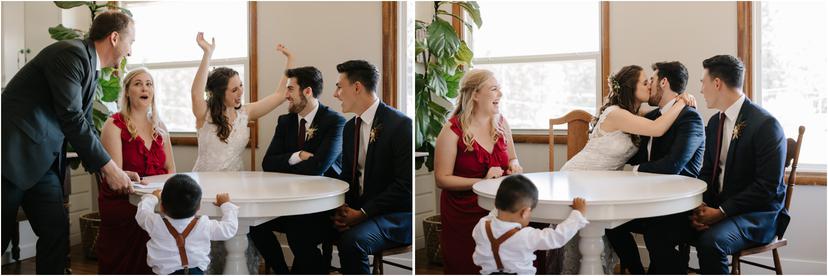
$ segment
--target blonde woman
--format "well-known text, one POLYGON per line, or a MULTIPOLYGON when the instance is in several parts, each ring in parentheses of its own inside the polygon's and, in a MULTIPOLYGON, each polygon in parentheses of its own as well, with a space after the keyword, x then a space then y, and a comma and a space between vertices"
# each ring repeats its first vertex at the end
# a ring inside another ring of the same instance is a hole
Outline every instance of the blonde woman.
MULTIPOLYGON (((155 89, 152 76, 146 69, 140 68, 129 72, 123 80, 121 96, 119 103, 121 110, 110 117, 103 126, 101 138, 103 146, 117 165, 127 171, 137 172, 141 177, 162 174, 175 173, 175 169, 169 135, 159 117, 155 102, 155 89)), ((101 222, 98 240, 96 244, 100 274, 153 274, 152 270, 147 265, 147 256, 146 243, 150 237, 135 222, 136 206, 129 203, 129 195, 111 190, 104 180, 100 183, 98 200, 100 208, 101 222)))
POLYGON ((517 159, 509 125, 500 114, 499 103, 502 96, 498 82, 491 71, 477 69, 467 72, 462 81, 457 105, 448 122, 443 128, 436 141, 435 158, 435 178, 437 186, 442 189, 441 198, 441 219, 443 228, 441 240, 441 248, 444 260, 444 273, 449 274, 479 274, 481 269, 473 263, 472 256, 475 246, 472 236, 472 230, 479 219, 488 214, 487 210, 481 208, 477 203, 477 196, 472 191, 472 185, 482 179, 498 177, 523 171, 517 159))

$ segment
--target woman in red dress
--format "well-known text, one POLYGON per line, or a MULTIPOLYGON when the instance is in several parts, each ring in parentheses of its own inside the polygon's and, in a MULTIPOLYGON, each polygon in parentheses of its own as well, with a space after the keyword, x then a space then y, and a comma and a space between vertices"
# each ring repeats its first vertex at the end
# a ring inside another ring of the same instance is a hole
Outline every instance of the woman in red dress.
MULTIPOLYGON (((107 120, 102 130, 102 141, 103 145, 115 163, 125 170, 135 172, 142 177, 175 172, 171 146, 167 132, 158 115, 154 100, 154 85, 152 77, 146 69, 134 69, 125 76, 122 94, 119 104, 122 110, 107 120)), ((139 227, 135 219, 136 207, 129 202, 129 195, 112 191, 103 179, 99 185, 99 193, 98 200, 101 218, 101 223, 96 247, 100 274, 154 274, 147 264, 147 251, 146 244, 149 238, 146 232, 139 227)))
POLYGON ((476 194, 472 192, 472 184, 486 178, 495 178, 505 175, 523 172, 516 157, 509 124, 499 115, 499 102, 502 95, 499 85, 491 71, 476 69, 467 73, 462 82, 457 106, 448 122, 443 128, 437 139, 435 153, 435 178, 437 186, 442 189, 440 205, 442 227, 441 246, 445 274, 480 274, 480 268, 473 263, 472 256, 475 246, 472 236, 474 225, 489 212, 478 206, 476 194))

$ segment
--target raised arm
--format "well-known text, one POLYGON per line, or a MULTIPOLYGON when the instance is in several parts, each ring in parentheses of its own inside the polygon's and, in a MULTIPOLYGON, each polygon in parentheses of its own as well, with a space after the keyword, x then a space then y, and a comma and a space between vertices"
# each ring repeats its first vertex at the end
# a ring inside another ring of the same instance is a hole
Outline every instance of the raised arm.
MULTIPOLYGON (((265 115, 273 110, 284 102, 286 98, 286 88, 288 80, 287 76, 283 73, 280 81, 274 93, 258 101, 250 103, 247 108, 250 120, 253 120, 265 115)), ((293 68, 293 54, 282 44, 278 44, 276 48, 277 51, 282 53, 286 58, 285 70, 293 68)))
POLYGON ((623 109, 619 109, 608 114, 603 126, 605 131, 609 131, 620 130, 627 133, 655 137, 660 137, 666 132, 677 118, 681 111, 686 105, 684 100, 678 99, 667 113, 655 120, 651 120, 637 115, 623 109))
POLYGON ((196 40, 199 46, 203 51, 202 59, 195 77, 193 81, 191 92, 192 110, 196 120, 196 128, 198 129, 202 127, 205 121, 207 112, 207 104, 204 97, 204 92, 205 94, 208 74, 208 68, 211 57, 215 47, 215 39, 213 38, 211 43, 207 42, 204 38, 203 32, 198 32, 196 40))

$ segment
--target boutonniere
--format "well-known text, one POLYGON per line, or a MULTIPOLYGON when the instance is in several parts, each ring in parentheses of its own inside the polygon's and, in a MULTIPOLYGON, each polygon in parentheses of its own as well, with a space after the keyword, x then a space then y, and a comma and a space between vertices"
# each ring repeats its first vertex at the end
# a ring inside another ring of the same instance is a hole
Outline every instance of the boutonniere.
POLYGON ((741 134, 742 131, 746 125, 745 121, 737 121, 737 122, 734 126, 733 132, 732 133, 731 140, 735 140, 739 138, 741 134))
POLYGON ((317 129, 315 126, 310 126, 306 131, 305 139, 306 141, 312 139, 314 136, 317 129))
POLYGON ((374 143, 382 127, 382 125, 381 124, 371 129, 369 137, 369 143, 374 143))

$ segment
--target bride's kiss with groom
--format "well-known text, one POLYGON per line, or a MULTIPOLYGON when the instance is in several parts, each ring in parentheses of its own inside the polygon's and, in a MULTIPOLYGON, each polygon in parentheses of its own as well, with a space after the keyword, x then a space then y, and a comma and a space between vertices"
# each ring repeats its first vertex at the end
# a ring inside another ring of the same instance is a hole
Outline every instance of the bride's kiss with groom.
MULTIPOLYGON (((785 197, 785 185, 782 181, 786 151, 785 137, 779 122, 765 110, 746 99, 742 91, 744 65, 739 59, 728 55, 718 55, 705 60, 701 89, 708 107, 721 111, 711 118, 705 128, 700 114, 695 107, 695 99, 684 92, 688 81, 688 70, 679 62, 659 62, 652 65, 652 75, 647 77, 642 67, 635 65, 626 66, 608 80, 610 90, 607 101, 593 121, 589 141, 583 150, 564 165, 561 171, 584 170, 621 170, 625 164, 633 165, 633 171, 664 174, 677 174, 701 179, 708 184, 702 205, 693 210, 676 214, 633 220, 613 229, 606 229, 606 237, 620 259, 622 272, 626 269, 632 274, 645 273, 632 232, 643 234, 650 261, 648 274, 686 274, 689 256, 680 252, 676 247, 689 242, 697 247, 701 274, 728 274, 728 256, 743 249, 772 241, 777 233, 784 232, 789 218, 782 204, 785 197), (658 108, 638 117, 640 105, 645 102, 658 108)), ((565 254, 578 251, 573 245, 568 245, 565 254)), ((605 249, 605 260, 611 259, 611 252, 605 249)))

